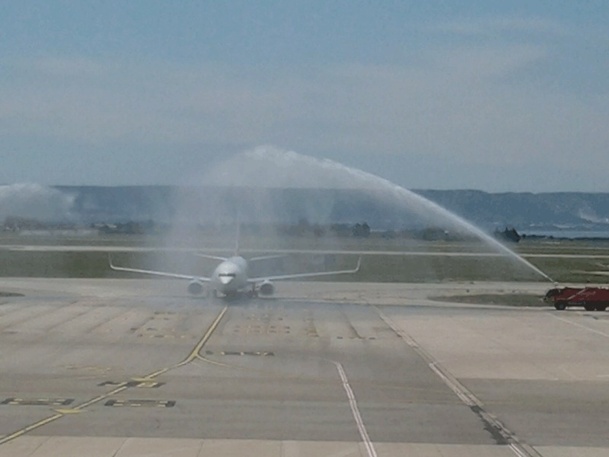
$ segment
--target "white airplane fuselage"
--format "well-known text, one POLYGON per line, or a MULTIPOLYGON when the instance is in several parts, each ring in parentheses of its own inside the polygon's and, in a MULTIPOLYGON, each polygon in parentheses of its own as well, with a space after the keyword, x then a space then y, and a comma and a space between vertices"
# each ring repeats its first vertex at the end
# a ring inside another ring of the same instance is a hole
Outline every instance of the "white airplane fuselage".
POLYGON ((243 290, 248 286, 248 263, 242 256, 233 256, 221 262, 215 269, 212 274, 210 284, 212 289, 226 296, 234 295, 243 290))

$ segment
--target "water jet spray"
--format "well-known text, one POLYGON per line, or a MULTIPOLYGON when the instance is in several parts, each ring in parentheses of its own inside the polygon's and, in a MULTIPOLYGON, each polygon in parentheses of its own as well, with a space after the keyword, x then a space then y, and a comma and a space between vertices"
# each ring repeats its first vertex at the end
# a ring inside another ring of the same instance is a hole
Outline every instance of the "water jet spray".
POLYGON ((201 180, 208 186, 237 186, 245 188, 305 188, 352 189, 364 190, 379 198, 398 203, 404 209, 415 212, 418 217, 430 220, 439 220, 474 236, 499 252, 518 262, 550 282, 554 282, 548 275, 494 238, 469 222, 439 205, 382 177, 327 159, 318 159, 293 152, 283 150, 270 146, 261 146, 237 155, 209 171, 201 180))

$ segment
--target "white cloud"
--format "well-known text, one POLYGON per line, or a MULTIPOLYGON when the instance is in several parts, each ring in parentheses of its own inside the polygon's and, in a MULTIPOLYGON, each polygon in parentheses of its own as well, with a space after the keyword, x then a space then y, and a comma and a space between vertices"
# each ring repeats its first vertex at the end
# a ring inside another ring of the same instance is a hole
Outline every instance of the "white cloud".
POLYGON ((74 197, 52 188, 32 183, 19 183, 15 184, 0 186, 0 221, 8 217, 30 218, 42 221, 50 221, 57 222, 72 218, 71 212, 74 202, 74 197))
MULTIPOLYGON (((427 47, 414 58, 391 65, 348 64, 292 68, 235 67, 227 64, 181 65, 162 62, 123 62, 80 59, 44 59, 3 65, 12 78, 0 85, 0 132, 5 136, 34 136, 98 147, 115 143, 131 144, 142 160, 149 145, 165 145, 169 152, 181 144, 217 144, 229 147, 273 143, 314 155, 331 155, 338 160, 346 154, 419 155, 445 160, 499 167, 505 164, 551 161, 565 167, 577 160, 580 168, 585 160, 596 161, 595 166, 609 166, 607 155, 609 147, 607 93, 601 93, 587 99, 541 82, 548 76, 543 69, 554 57, 545 43, 500 43, 468 44, 463 42, 427 47)), ((557 33, 552 24, 534 20, 505 22, 461 25, 465 28, 484 30, 498 27, 508 30, 526 29, 557 33)))
POLYGON ((562 25, 554 21, 541 17, 514 17, 491 17, 471 19, 464 19, 442 22, 432 25, 428 25, 421 28, 423 31, 435 33, 444 33, 464 36, 467 37, 478 37, 482 36, 489 37, 496 36, 507 33, 520 33, 535 34, 539 36, 550 36, 554 37, 571 35, 570 31, 562 25))

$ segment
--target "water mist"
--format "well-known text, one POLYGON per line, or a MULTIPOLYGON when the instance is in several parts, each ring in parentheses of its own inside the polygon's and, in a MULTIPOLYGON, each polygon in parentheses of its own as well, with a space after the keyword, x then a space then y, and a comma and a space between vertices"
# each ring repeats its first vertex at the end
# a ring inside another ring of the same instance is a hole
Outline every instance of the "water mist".
MULTIPOLYGON (((294 188, 323 189, 356 189, 370 195, 382 202, 389 202, 403 210, 413 213, 420 221, 428 226, 432 224, 450 226, 452 230, 477 238, 494 251, 510 258, 551 282, 554 282, 548 275, 491 236, 469 222, 435 203, 417 194, 376 175, 344 165, 328 159, 318 159, 290 151, 286 151, 270 146, 262 146, 236 155, 207 171, 204 175, 195 178, 194 184, 201 186, 236 187, 250 189, 274 188, 279 189, 294 188)), ((331 209, 316 201, 307 208, 307 212, 304 216, 314 222, 326 222, 331 209)), ((265 217, 272 217, 272 201, 258 200, 259 207, 254 214, 261 214, 265 217)), ((212 214, 215 212, 207 209, 202 214, 212 214)), ((235 214, 234 208, 230 208, 230 213, 235 214)), ((192 209, 185 212, 192 215, 192 209)), ((222 214, 223 219, 230 214, 222 214)))

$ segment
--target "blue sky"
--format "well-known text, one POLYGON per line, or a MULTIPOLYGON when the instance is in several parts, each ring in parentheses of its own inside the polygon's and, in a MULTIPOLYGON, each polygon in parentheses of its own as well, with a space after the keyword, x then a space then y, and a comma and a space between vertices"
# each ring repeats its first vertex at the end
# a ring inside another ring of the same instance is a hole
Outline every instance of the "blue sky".
POLYGON ((194 170, 203 172, 228 157, 265 144, 319 158, 327 158, 370 172, 408 188, 475 189, 490 191, 609 191, 609 31, 609 3, 602 1, 319 1, 6 1, 0 4, 0 183, 83 184, 105 185, 181 183, 194 170))

